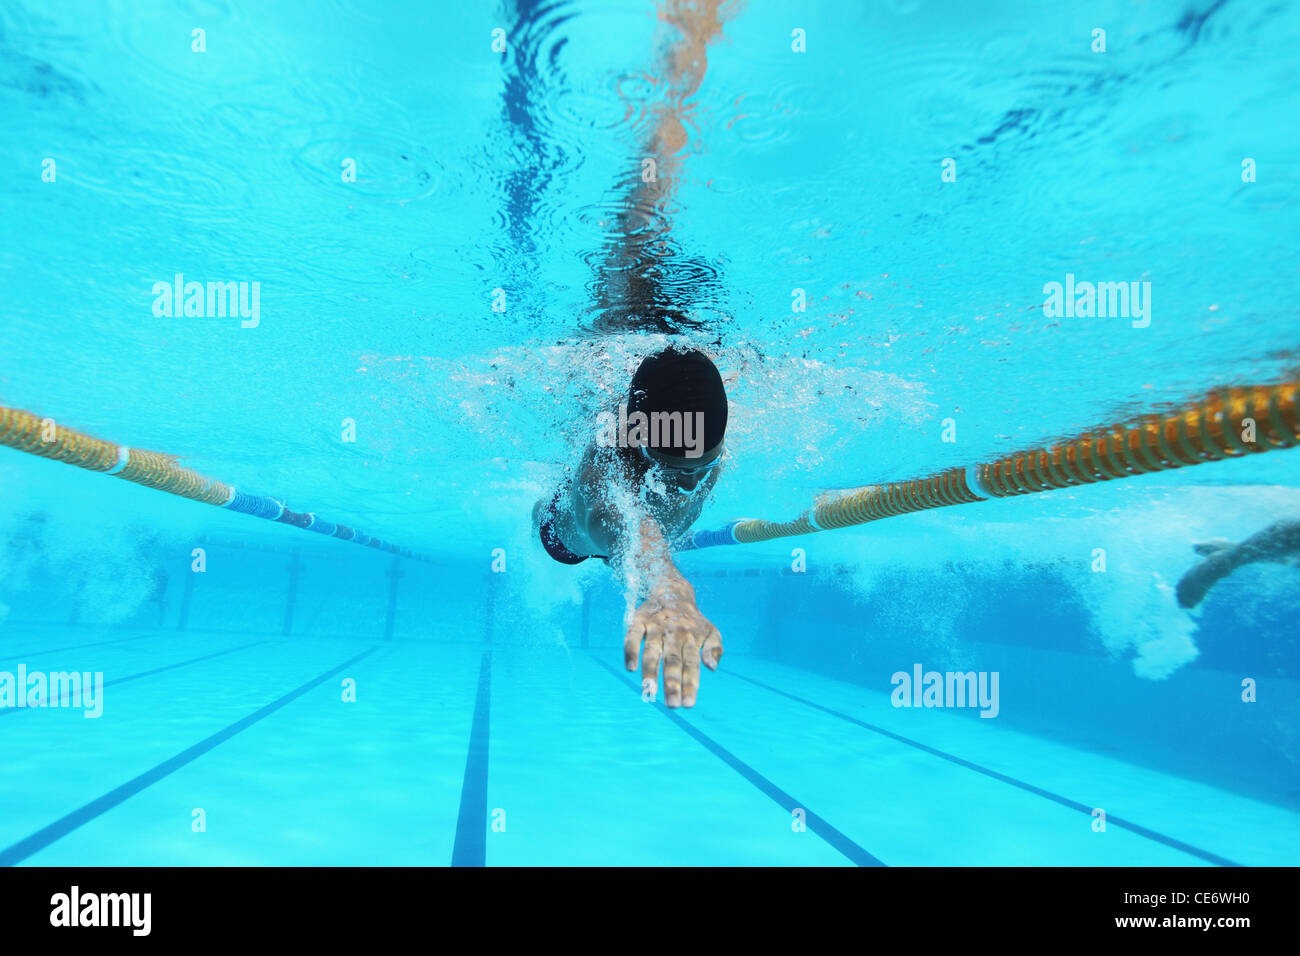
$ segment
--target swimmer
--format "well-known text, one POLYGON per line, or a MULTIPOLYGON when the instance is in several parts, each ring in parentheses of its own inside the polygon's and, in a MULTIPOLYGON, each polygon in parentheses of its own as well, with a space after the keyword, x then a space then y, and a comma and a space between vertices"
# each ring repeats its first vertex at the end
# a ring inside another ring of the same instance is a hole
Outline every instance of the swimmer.
POLYGON ((624 645, 626 669, 635 671, 640 654, 643 695, 655 696, 662 659, 665 702, 669 708, 694 706, 698 693, 701 661, 715 671, 723 651, 720 631, 697 609, 693 587, 673 564, 670 543, 695 523, 721 472, 728 407, 723 380, 711 359, 700 351, 667 349, 646 357, 635 373, 626 400, 627 442, 594 441, 586 447, 577 470, 553 496, 539 501, 533 511, 535 528, 547 553, 562 564, 577 564, 594 556, 621 570, 632 592, 642 601, 633 614, 624 645), (637 429, 638 421, 650 422, 648 428, 637 429))
MULTIPOLYGON (((713 360, 698 350, 668 348, 647 357, 636 371, 624 404, 629 421, 635 412, 679 426, 664 442, 662 430, 639 436, 630 428, 627 442, 593 441, 584 451, 576 473, 534 508, 534 527, 549 555, 566 565, 600 557, 622 574, 632 598, 639 602, 624 640, 625 664, 630 672, 641 666, 643 698, 656 695, 661 661, 665 704, 670 708, 695 706, 702 662, 715 671, 723 651, 720 632, 698 609, 693 588, 673 564, 670 543, 696 522, 720 473, 728 403, 723 382, 713 360)), ((708 293, 711 268, 689 270, 694 281, 670 287, 663 277, 684 272, 671 237, 673 198, 689 151, 687 130, 696 123, 694 99, 707 69, 708 47, 722 35, 723 24, 734 9, 719 0, 662 0, 657 11, 668 38, 654 86, 658 94, 647 106, 647 133, 636 156, 636 172, 614 222, 614 233, 597 281, 595 332, 672 334, 699 327, 682 296, 708 293), (645 158, 654 158, 655 175, 646 175, 645 158)))
MULTIPOLYGON (((576 564, 597 556, 622 573, 632 596, 639 602, 625 638, 625 664, 631 672, 641 663, 643 696, 656 695, 661 661, 665 702, 669 708, 696 704, 701 664, 716 670, 723 649, 719 631, 696 607, 694 590, 673 564, 670 543, 697 520, 720 472, 728 402, 720 374, 710 358, 695 349, 667 348, 646 358, 635 372, 625 403, 627 415, 637 412, 669 422, 676 413, 679 430, 666 441, 656 432, 625 443, 592 442, 585 450, 575 474, 534 508, 534 526, 547 552, 561 563, 576 564)), ((683 177, 689 130, 696 124, 694 99, 707 69, 709 46, 722 35, 723 24, 734 10, 719 0, 661 0, 657 14, 667 41, 653 85, 656 93, 648 104, 629 103, 629 109, 646 110, 646 132, 635 158, 636 174, 624 182, 631 187, 613 218, 614 230, 597 283, 595 332, 674 334, 699 326, 682 296, 708 293, 710 268, 688 270, 695 281, 670 287, 664 277, 684 272, 671 237, 674 190, 683 177), (653 158, 654 175, 646 175, 646 158, 653 158)))
POLYGON ((1221 538, 1195 544, 1194 550, 1206 558, 1184 575, 1177 585, 1178 603, 1185 608, 1195 608, 1218 581, 1240 567, 1257 562, 1273 562, 1300 568, 1300 518, 1276 522, 1243 542, 1233 543, 1221 538))

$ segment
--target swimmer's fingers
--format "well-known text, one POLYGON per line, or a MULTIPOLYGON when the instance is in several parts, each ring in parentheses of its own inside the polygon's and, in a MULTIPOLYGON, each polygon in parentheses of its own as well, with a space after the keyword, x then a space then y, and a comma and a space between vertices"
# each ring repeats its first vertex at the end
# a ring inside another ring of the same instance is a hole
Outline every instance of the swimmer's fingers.
POLYGON ((642 664, 641 668, 643 696, 648 695, 647 699, 652 699, 657 692, 658 684, 658 675, 661 655, 663 651, 663 641, 662 632, 657 626, 648 626, 646 630, 644 650, 642 654, 642 664))
POLYGON ((691 707, 695 705, 700 682, 700 663, 701 655, 699 646, 695 642, 697 638, 692 633, 683 646, 681 677, 681 700, 682 706, 691 707))
POLYGON ((716 627, 711 626, 709 634, 702 645, 701 652, 705 666, 712 670, 716 670, 723 652, 723 647, 720 633, 716 627))
POLYGON ((631 671, 636 670, 640 652, 641 643, 645 633, 645 623, 639 616, 634 616, 632 623, 625 636, 624 649, 626 670, 631 671))
POLYGON ((664 644, 663 667, 664 702, 670 709, 680 706, 682 702, 683 676, 683 634, 673 634, 664 644))

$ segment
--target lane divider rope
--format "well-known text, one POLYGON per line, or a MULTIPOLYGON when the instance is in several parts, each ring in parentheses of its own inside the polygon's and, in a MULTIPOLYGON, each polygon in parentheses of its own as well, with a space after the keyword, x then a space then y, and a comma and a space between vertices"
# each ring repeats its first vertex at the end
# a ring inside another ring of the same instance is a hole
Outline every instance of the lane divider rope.
POLYGON ((1169 415, 1150 414, 1137 420, 1100 428, 1061 443, 1017 453, 983 464, 949 469, 930 477, 869 486, 822 496, 812 507, 793 520, 781 522, 739 518, 718 530, 689 531, 673 544, 680 551, 734 544, 746 544, 852 526, 918 511, 1072 487, 1233 458, 1239 458, 1300 444, 1300 381, 1267 386, 1226 387, 1213 390, 1205 399, 1169 415))
POLYGON ((0 406, 0 444, 25 452, 127 480, 160 491, 377 549, 415 560, 434 562, 433 558, 342 524, 329 521, 311 512, 299 513, 291 510, 278 498, 244 492, 226 483, 208 478, 180 465, 173 456, 122 446, 67 428, 23 410, 0 406))

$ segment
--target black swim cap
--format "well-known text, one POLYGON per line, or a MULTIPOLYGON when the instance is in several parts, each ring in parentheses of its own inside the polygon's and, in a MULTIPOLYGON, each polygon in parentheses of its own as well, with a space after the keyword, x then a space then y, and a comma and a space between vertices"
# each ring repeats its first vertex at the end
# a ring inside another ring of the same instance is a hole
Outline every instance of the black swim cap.
POLYGON ((691 415, 692 438, 689 448, 682 438, 683 429, 660 430, 659 441, 654 441, 655 433, 651 432, 651 447, 665 454, 681 457, 694 457, 712 450, 723 441, 728 415, 728 402, 720 373, 708 356, 697 350, 680 351, 668 349, 649 356, 642 361, 633 378, 627 406, 629 415, 637 410, 648 415, 678 412, 684 416, 691 415), (703 439, 701 443, 696 425, 701 422, 694 413, 702 413, 703 439))

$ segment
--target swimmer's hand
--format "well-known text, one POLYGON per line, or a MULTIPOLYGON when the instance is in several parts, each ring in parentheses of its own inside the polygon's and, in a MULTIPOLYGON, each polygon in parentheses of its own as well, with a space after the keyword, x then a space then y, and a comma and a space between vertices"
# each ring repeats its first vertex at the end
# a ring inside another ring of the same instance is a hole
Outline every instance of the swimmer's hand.
POLYGON ((625 639, 625 665, 628 671, 636 670, 642 638, 645 644, 641 660, 643 696, 651 700, 656 692, 660 662, 662 657, 665 702, 668 707, 694 706, 699 688, 701 657, 709 670, 716 670, 723 651, 720 633, 697 609, 692 585, 679 575, 674 575, 657 584, 646 600, 635 612, 625 639))
POLYGON ((1176 587, 1177 601, 1182 608, 1190 610, 1196 607, 1216 583, 1234 569, 1233 550, 1231 546, 1210 552, 1206 558, 1187 572, 1179 581, 1176 587))

